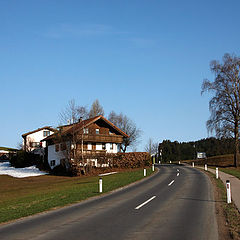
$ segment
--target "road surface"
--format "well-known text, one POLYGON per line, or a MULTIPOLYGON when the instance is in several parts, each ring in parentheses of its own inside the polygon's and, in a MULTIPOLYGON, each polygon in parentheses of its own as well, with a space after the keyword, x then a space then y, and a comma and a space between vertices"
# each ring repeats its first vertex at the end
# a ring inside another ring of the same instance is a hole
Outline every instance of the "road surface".
POLYGON ((215 204, 213 196, 211 183, 207 176, 197 169, 180 165, 160 165, 158 173, 144 181, 133 185, 131 187, 97 198, 68 207, 54 211, 26 218, 10 224, 0 226, 0 240, 20 239, 43 240, 53 239, 60 240, 82 239, 86 240, 131 239, 135 239, 139 240, 143 239, 178 240, 218 240, 218 234, 215 211, 215 204))

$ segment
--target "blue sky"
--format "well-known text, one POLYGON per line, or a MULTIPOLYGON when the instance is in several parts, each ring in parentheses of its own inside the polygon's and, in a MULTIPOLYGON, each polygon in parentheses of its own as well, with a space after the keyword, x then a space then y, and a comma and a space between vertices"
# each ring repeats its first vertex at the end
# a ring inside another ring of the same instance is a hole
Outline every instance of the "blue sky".
POLYGON ((1 94, 0 146, 15 147, 21 140, 21 134, 46 125, 58 126, 59 120, 59 113, 73 97, 79 105, 91 105, 94 100, 98 98, 107 115, 112 110, 118 113, 122 112, 131 118, 143 132, 138 150, 143 150, 148 138, 153 138, 155 142, 167 139, 181 141, 197 140, 208 136, 205 124, 209 116, 208 105, 210 95, 200 96, 201 85, 204 78, 213 79, 214 77, 209 68, 210 61, 216 59, 220 60, 225 52, 239 54, 240 33, 239 28, 240 19, 239 14, 240 4, 238 0, 225 1, 221 0, 215 1, 173 1, 169 0, 163 1, 140 0, 116 1, 44 0, 14 1, 0 0, 0 72, 1 94))

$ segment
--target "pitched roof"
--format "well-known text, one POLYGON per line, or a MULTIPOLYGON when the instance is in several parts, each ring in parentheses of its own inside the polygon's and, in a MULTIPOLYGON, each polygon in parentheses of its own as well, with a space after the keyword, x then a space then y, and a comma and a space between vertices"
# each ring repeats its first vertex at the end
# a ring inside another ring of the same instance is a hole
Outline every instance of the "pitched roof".
MULTIPOLYGON (((65 125, 60 127, 61 129, 61 135, 65 135, 70 134, 75 130, 80 130, 87 127, 91 124, 95 122, 100 119, 101 119, 106 122, 106 123, 112 127, 123 136, 125 137, 129 137, 128 135, 119 128, 116 126, 111 122, 105 118, 101 115, 94 117, 89 119, 83 120, 80 122, 69 125, 65 125)), ((54 138, 56 134, 53 134, 43 139, 42 141, 49 140, 54 138)))
POLYGON ((49 126, 44 126, 46 127, 39 128, 35 130, 28 132, 24 134, 22 134, 22 137, 24 137, 33 133, 46 129, 51 131, 56 132, 57 130, 49 126))

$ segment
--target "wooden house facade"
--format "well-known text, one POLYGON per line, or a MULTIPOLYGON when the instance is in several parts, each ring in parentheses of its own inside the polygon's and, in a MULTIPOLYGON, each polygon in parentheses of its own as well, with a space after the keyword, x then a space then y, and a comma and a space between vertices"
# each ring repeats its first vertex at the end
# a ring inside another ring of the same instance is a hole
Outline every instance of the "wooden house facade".
POLYGON ((59 131, 52 135, 42 140, 46 142, 46 154, 50 167, 53 168, 61 164, 67 167, 69 163, 75 161, 82 165, 89 164, 96 167, 107 166, 105 165, 101 165, 97 160, 97 155, 104 155, 112 153, 116 153, 120 151, 120 145, 123 141, 123 137, 124 138, 130 137, 116 126, 101 115, 96 117, 85 120, 81 120, 76 123, 59 127, 59 131))

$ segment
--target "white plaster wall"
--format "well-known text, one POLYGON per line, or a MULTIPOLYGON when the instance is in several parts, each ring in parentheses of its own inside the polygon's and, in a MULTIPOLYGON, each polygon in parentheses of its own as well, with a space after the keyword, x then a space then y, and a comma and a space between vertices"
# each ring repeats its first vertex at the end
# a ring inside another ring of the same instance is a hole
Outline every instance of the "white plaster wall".
MULTIPOLYGON (((46 137, 43 136, 43 131, 49 131, 48 129, 44 129, 42 130, 41 130, 37 132, 30 134, 26 136, 26 142, 27 146, 28 146, 30 142, 39 142, 46 137)), ((44 147, 46 147, 46 142, 42 142, 42 147, 46 148, 44 147)), ((55 132, 50 131, 50 135, 51 135, 55 132)), ((24 141, 23 139, 23 143, 24 145, 24 141)), ((34 149, 33 147, 32 150, 34 149)))
MULTIPOLYGON (((60 161, 61 159, 65 159, 67 158, 67 154, 66 150, 62 151, 60 149, 60 143, 59 146, 59 150, 57 153, 55 150, 55 144, 51 145, 49 145, 48 148, 48 161, 49 165, 51 168, 52 169, 57 166, 60 165, 60 161), (51 166, 50 164, 52 160, 55 160, 55 166, 51 166)), ((70 143, 68 142, 65 144, 67 145, 67 149, 71 148, 70 147, 70 143)))
POLYGON ((88 150, 92 150, 92 143, 88 143, 88 150))
POLYGON ((96 146, 96 150, 102 150, 102 144, 101 143, 97 143, 96 146))
POLYGON ((110 149, 110 145, 112 144, 108 143, 106 145, 106 149, 107 153, 117 153, 118 152, 117 145, 118 144, 113 143, 113 149, 110 149))

